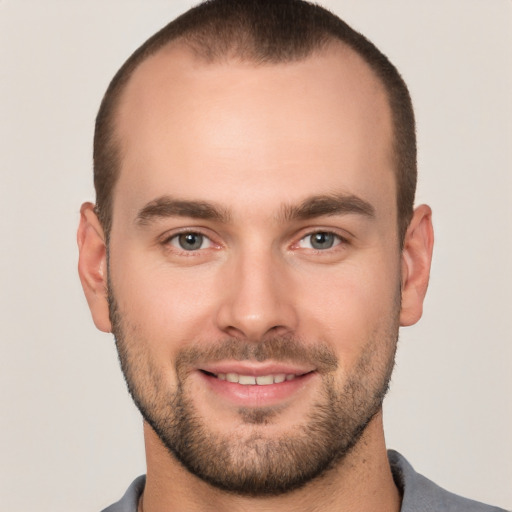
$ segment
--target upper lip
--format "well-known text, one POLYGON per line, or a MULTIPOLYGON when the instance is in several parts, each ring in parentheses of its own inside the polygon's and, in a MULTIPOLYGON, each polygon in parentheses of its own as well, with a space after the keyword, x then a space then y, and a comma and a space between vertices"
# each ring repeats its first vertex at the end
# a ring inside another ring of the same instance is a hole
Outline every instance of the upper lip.
POLYGON ((245 361, 222 361, 209 364, 203 364, 197 369, 214 374, 220 374, 235 373, 241 375, 248 375, 256 377, 279 374, 296 375, 301 375, 315 371, 314 367, 290 363, 274 362, 267 362, 261 363, 245 361))

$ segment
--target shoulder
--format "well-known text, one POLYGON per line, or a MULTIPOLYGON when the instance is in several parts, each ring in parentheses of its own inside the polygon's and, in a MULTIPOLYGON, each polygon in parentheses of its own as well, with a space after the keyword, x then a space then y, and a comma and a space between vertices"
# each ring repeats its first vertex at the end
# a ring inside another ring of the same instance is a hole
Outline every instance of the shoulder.
POLYGON ((400 488, 403 494, 403 498, 401 512, 414 512, 418 511, 441 512, 505 512, 504 509, 487 505, 482 503, 459 496, 443 489, 428 479, 416 472, 404 457, 394 450, 388 450, 388 457, 396 485, 400 488))
POLYGON ((146 477, 143 475, 135 479, 129 487, 123 496, 119 501, 104 509, 102 512, 137 512, 138 504, 139 499, 144 489, 146 477))
MULTIPOLYGON (((388 450, 388 457, 395 482, 403 494, 401 512, 416 512, 420 511, 431 512, 507 512, 503 509, 491 506, 456 495, 443 489, 428 479, 416 472, 406 459, 396 451, 388 450)), ((138 501, 145 485, 145 476, 143 475, 135 479, 119 501, 106 508, 101 512, 137 512, 138 501)))

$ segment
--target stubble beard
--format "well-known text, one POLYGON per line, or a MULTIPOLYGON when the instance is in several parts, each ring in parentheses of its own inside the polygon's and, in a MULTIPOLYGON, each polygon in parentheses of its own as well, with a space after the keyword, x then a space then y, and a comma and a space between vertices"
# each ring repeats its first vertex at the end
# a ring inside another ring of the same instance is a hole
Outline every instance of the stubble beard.
POLYGON ((391 378, 398 335, 398 315, 370 339, 356 366, 347 377, 342 387, 336 383, 332 371, 337 365, 336 357, 330 348, 320 344, 311 349, 293 337, 267 339, 258 344, 234 339, 226 339, 212 350, 183 349, 176 361, 175 367, 178 384, 174 390, 166 389, 163 377, 150 359, 146 340, 140 338, 124 319, 110 290, 109 299, 111 320, 122 370, 130 393, 146 422, 151 426, 171 455, 191 473, 215 487, 228 492, 245 496, 274 496, 293 491, 320 477, 341 463, 357 443, 373 417, 379 412, 391 378), (193 361, 203 357, 219 360, 225 357, 241 360, 305 360, 324 370, 320 372, 322 379, 321 392, 306 418, 300 424, 278 436, 268 436, 265 427, 275 419, 279 422, 279 410, 274 408, 242 408, 238 411, 240 419, 248 427, 243 435, 235 431, 217 433, 197 411, 187 383, 187 369, 193 361))

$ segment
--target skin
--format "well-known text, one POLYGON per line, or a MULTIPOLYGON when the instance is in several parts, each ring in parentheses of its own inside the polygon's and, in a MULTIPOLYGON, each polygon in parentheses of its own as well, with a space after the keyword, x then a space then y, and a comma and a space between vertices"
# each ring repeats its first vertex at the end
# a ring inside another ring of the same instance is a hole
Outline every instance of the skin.
MULTIPOLYGON (((118 133, 123 157, 120 177, 114 191, 113 222, 110 238, 110 264, 107 270, 105 236, 89 202, 82 206, 78 235, 80 277, 97 328, 111 332, 106 292, 108 276, 130 335, 146 340, 145 353, 163 378, 165 388, 172 389, 178 380, 173 365, 179 350, 195 343, 204 345, 232 337, 255 344, 271 336, 292 335, 311 345, 322 341, 335 353, 339 366, 331 373, 337 386, 343 386, 370 347, 376 371, 395 354, 395 339, 388 333, 396 327, 414 324, 420 317, 428 282, 433 240, 430 208, 424 205, 416 208, 401 251, 397 232, 396 191, 391 150, 392 134, 390 113, 384 90, 367 65, 351 51, 337 45, 297 63, 259 66, 234 60, 207 64, 175 44, 143 62, 127 85, 118 117, 118 133), (187 215, 150 215, 141 221, 141 212, 162 196, 215 204, 228 218, 197 219, 187 215), (284 214, 313 196, 357 197, 372 208, 371 215, 355 211, 287 218, 284 214), (197 251, 183 251, 174 236, 184 230, 203 233, 209 242, 197 251), (332 232, 338 237, 332 248, 318 251, 311 247, 311 233, 332 232)), ((337 467, 300 489, 280 496, 262 498, 240 497, 213 488, 184 469, 168 452, 149 424, 144 425, 147 459, 147 481, 143 502, 145 512, 165 510, 312 510, 398 511, 401 501, 387 462, 381 410, 372 419, 355 447, 337 467)), ((320 395, 322 379, 315 373, 303 387, 270 405, 279 409, 270 425, 250 426, 240 419, 239 404, 207 387, 197 373, 192 372, 189 381, 195 408, 214 431, 243 438, 258 428, 269 439, 287 434, 294 424, 300 424, 320 395)))

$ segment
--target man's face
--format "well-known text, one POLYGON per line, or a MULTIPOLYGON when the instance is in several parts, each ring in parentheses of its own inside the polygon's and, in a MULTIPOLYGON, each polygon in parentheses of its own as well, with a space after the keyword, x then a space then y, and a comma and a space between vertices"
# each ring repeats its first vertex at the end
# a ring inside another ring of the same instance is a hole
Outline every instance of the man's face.
POLYGON ((256 66, 252 63, 231 61, 207 64, 174 46, 145 61, 132 77, 122 99, 116 132, 121 142, 121 174, 114 191, 113 220, 109 251, 109 279, 113 324, 124 372, 132 394, 145 417, 167 448, 192 472, 216 486, 247 494, 279 493, 300 486, 334 465, 350 450, 379 409, 392 369, 400 315, 400 261, 393 166, 391 117, 382 86, 358 57, 340 47, 296 63, 256 66))

